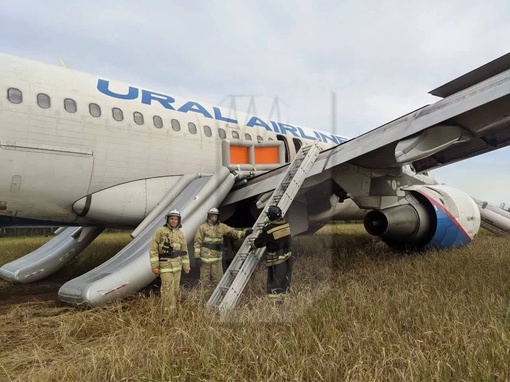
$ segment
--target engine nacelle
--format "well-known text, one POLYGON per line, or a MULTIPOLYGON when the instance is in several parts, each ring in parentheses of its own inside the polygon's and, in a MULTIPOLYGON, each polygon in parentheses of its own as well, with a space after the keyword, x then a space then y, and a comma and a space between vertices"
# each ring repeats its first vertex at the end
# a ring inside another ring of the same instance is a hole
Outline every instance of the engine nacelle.
POLYGON ((368 233, 379 237, 390 246, 399 249, 424 250, 454 247, 466 245, 475 237, 480 227, 480 213, 478 207, 471 197, 462 191, 448 186, 440 185, 429 185, 425 186, 413 186, 405 189, 408 193, 407 197, 399 205, 380 210, 374 210, 367 213, 364 220, 364 226, 368 233))

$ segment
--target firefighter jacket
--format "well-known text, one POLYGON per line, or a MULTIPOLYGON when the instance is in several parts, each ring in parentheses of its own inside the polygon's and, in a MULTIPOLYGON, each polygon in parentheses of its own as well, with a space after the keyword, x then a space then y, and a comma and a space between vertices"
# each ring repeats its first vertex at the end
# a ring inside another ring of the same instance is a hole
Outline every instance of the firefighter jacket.
POLYGON ((278 265, 286 261, 292 254, 290 249, 291 245, 291 233, 289 224, 283 219, 280 219, 275 221, 267 223, 263 228, 261 232, 255 240, 251 244, 253 248, 259 248, 266 247, 266 262, 268 266, 278 265))
POLYGON ((246 230, 240 231, 220 222, 213 224, 208 221, 199 227, 195 235, 194 242, 194 252, 195 258, 201 258, 203 263, 215 263, 222 260, 222 256, 223 236, 226 235, 231 237, 237 240, 245 237, 246 230))
POLYGON ((160 273, 173 272, 179 272, 183 269, 186 271, 190 269, 190 263, 187 251, 187 245, 184 234, 180 228, 172 228, 167 225, 157 228, 153 236, 150 247, 150 261, 152 269, 159 269, 160 273))

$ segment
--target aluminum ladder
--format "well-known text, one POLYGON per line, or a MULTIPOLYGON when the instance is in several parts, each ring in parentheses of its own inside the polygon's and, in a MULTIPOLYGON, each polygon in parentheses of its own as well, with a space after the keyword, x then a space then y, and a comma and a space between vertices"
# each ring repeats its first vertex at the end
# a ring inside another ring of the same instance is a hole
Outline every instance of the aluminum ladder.
POLYGON ((215 307, 223 311, 233 308, 240 297, 253 272, 264 253, 266 248, 251 249, 250 243, 258 236, 265 224, 266 214, 268 207, 276 204, 281 210, 284 216, 321 151, 318 140, 313 144, 301 147, 296 156, 289 166, 285 175, 269 199, 252 228, 254 232, 245 239, 230 266, 225 273, 207 303, 207 307, 215 307))

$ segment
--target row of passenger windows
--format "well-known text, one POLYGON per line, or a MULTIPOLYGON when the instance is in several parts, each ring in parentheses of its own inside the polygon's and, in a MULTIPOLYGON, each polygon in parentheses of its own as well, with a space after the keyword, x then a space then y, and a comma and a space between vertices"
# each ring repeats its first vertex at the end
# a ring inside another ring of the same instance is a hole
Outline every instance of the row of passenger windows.
MULTIPOLYGON (((7 91, 7 97, 10 102, 15 104, 19 104, 23 102, 23 93, 18 88, 9 88, 7 91)), ((39 93, 36 97, 37 105, 43 109, 47 109, 51 107, 51 97, 44 93, 39 93)), ((64 98, 64 110, 70 113, 77 113, 77 104, 72 98, 64 98)), ((102 113, 101 107, 95 103, 89 103, 89 112, 92 117, 100 117, 102 113)), ((112 110, 112 116, 114 120, 120 122, 124 120, 124 113, 120 108, 114 107, 112 110)), ((143 125, 145 122, 143 114, 139 112, 133 112, 133 121, 138 125, 143 125)), ((160 116, 154 115, 152 119, 154 126, 159 129, 164 128, 163 120, 160 116)), ((174 131, 181 131, 181 125, 180 121, 176 119, 170 120, 171 126, 174 131)), ((204 134, 208 137, 212 137, 212 130, 210 126, 204 124, 203 128, 204 134)), ((197 125, 191 122, 188 125, 188 131, 192 134, 197 134, 197 125)), ((222 128, 218 128, 218 134, 221 139, 226 139, 227 135, 225 130, 222 128)), ((232 132, 232 138, 239 139, 240 137, 238 132, 234 130, 232 132)), ((246 133, 243 138, 247 140, 253 140, 250 134, 246 133)), ((264 140, 260 135, 255 138, 259 141, 264 140)))

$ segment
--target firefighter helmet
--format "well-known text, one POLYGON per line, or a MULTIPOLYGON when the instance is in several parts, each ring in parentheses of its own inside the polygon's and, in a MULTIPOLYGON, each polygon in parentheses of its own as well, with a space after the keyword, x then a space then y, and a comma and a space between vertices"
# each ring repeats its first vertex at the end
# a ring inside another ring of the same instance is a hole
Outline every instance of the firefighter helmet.
POLYGON ((277 206, 275 205, 271 205, 268 209, 267 213, 266 214, 270 221, 272 221, 277 220, 282 218, 282 213, 281 209, 277 206))
POLYGON ((213 224, 215 225, 219 223, 219 211, 218 209, 213 207, 214 208, 210 208, 207 214, 207 219, 210 220, 212 215, 213 216, 216 215, 217 217, 216 221, 213 224))
POLYGON ((176 209, 172 209, 166 214, 165 219, 166 217, 166 222, 168 222, 168 219, 171 217, 177 217, 178 219, 178 227, 180 227, 181 223, 181 216, 180 212, 176 209))
POLYGON ((213 208, 210 209, 207 214, 208 216, 208 217, 212 215, 216 215, 219 216, 219 211, 218 209, 213 207, 213 208))

